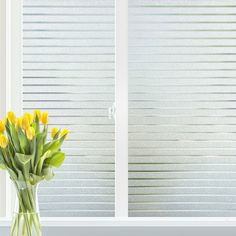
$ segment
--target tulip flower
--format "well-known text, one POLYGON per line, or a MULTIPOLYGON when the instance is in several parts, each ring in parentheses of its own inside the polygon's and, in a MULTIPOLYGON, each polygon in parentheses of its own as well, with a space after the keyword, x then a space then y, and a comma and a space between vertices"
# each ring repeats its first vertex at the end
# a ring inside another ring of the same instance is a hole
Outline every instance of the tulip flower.
POLYGON ((59 131, 59 129, 57 128, 52 128, 51 131, 51 137, 54 138, 55 136, 59 131))
POLYGON ((69 130, 65 128, 65 129, 62 130, 60 134, 60 137, 65 137, 66 138, 69 133, 69 130))
POLYGON ((25 131, 26 130, 30 127, 30 123, 29 116, 25 115, 24 115, 22 119, 22 127, 25 131))
POLYGON ((0 136, 0 147, 2 148, 6 148, 6 147, 8 144, 8 140, 6 136, 2 134, 0 136))
POLYGON ((24 114, 24 117, 27 117, 30 125, 33 123, 34 119, 34 115, 27 112, 24 114))
POLYGON ((41 111, 39 110, 35 110, 34 113, 34 118, 38 117, 39 121, 41 117, 41 111))
POLYGON ((22 128, 22 123, 23 119, 24 118, 21 117, 17 118, 16 127, 18 128, 22 128))
POLYGON ((29 127, 26 131, 26 135, 29 140, 32 140, 34 138, 35 134, 35 129, 33 127, 29 127))
POLYGON ((17 123, 16 122, 16 117, 14 112, 8 112, 7 115, 7 119, 13 124, 17 123))
POLYGON ((1 119, 0 122, 0 133, 3 133, 5 130, 5 125, 3 121, 1 119))
POLYGON ((48 123, 48 113, 47 112, 43 112, 41 115, 41 122, 45 125, 49 124, 48 123))

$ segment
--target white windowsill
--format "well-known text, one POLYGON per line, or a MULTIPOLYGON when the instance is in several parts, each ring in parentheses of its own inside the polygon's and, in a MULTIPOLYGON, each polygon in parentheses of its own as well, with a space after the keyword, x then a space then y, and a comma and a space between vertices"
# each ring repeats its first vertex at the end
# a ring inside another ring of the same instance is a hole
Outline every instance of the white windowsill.
MULTIPOLYGON (((134 217, 126 218, 81 218, 71 217, 65 218, 42 218, 42 225, 48 227, 87 227, 85 226, 94 227, 138 227, 155 227, 153 226, 160 227, 195 227, 219 227, 236 226, 236 218, 234 217, 225 218, 215 217, 195 217, 191 218, 186 217, 156 218, 132 218, 134 217)), ((11 219, 7 218, 0 218, 0 226, 7 227, 11 225, 11 219)))

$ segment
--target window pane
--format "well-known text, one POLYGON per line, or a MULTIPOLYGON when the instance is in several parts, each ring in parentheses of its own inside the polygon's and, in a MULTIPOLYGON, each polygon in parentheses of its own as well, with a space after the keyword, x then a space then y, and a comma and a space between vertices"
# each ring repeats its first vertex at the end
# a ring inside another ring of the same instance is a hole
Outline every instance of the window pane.
POLYGON ((51 116, 50 126, 68 127, 71 131, 70 139, 63 145, 68 158, 63 167, 57 170, 55 179, 50 182, 45 182, 40 185, 39 196, 41 215, 49 217, 86 216, 114 216, 114 121, 108 118, 108 107, 114 102, 114 0, 24 0, 23 10, 24 46, 23 67, 24 71, 23 86, 24 98, 23 107, 24 111, 30 111, 35 109, 48 110, 51 116))
POLYGON ((130 0, 129 15, 129 156, 129 216, 193 216, 236 216, 236 121, 235 101, 236 97, 236 56, 235 41, 236 17, 235 12, 236 6, 227 1, 214 1, 174 0, 170 1, 158 0, 130 0))

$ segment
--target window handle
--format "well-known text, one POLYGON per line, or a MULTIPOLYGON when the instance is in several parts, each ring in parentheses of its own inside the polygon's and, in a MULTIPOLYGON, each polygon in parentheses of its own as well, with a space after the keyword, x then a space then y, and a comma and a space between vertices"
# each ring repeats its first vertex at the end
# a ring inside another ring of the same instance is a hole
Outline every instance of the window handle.
POLYGON ((112 106, 111 105, 108 109, 108 118, 111 119, 115 119, 115 111, 116 113, 115 103, 113 103, 112 106))

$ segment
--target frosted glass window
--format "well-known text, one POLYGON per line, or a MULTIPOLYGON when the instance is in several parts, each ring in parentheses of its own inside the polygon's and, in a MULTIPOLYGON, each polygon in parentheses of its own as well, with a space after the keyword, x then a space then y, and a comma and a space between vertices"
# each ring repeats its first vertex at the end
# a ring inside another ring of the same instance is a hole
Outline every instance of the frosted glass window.
POLYGON ((55 217, 114 216, 114 121, 108 118, 107 108, 114 102, 114 0, 23 0, 23 52, 23 111, 30 111, 35 109, 48 110, 51 116, 50 126, 68 127, 72 132, 69 139, 65 144, 64 149, 67 155, 67 159, 63 167, 56 171, 56 177, 52 182, 41 183, 39 191, 40 211, 42 216, 55 217))
POLYGON ((159 0, 129 0, 129 215, 137 217, 173 217, 177 216, 188 217, 236 217, 236 67, 236 13, 236 5, 228 1, 216 1, 173 0, 169 1, 159 0))

